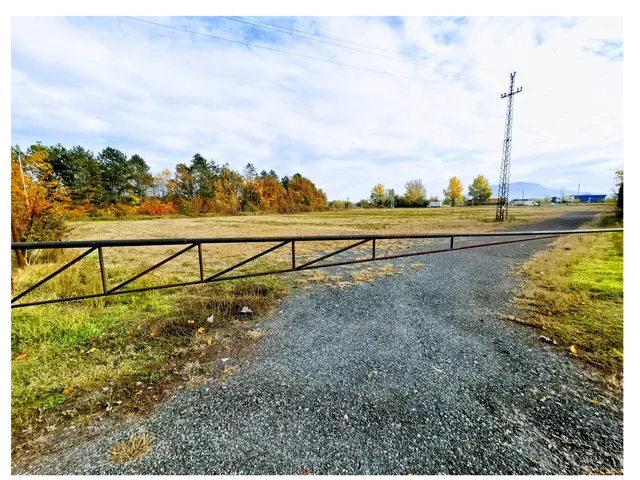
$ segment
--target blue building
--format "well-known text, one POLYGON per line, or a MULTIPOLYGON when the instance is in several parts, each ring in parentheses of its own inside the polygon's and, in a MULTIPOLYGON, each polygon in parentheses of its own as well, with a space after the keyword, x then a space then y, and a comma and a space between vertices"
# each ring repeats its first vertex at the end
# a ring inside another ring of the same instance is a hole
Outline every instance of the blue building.
POLYGON ((581 203, 604 203, 607 195, 600 195, 586 194, 584 195, 572 195, 568 197, 570 201, 577 200, 581 203))

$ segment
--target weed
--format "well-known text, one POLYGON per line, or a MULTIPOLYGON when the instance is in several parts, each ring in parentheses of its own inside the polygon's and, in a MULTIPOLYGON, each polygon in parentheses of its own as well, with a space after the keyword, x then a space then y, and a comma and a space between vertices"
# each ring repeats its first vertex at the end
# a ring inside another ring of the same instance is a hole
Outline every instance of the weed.
POLYGON ((132 435, 128 440, 119 443, 112 447, 109 457, 112 462, 127 462, 136 460, 142 456, 149 449, 151 442, 151 437, 147 434, 132 435))

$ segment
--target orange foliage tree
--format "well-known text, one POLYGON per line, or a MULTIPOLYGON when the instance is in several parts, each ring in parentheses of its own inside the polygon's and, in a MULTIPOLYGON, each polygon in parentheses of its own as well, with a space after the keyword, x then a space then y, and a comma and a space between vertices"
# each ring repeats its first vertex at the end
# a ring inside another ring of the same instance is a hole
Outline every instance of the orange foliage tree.
POLYGON ((11 211, 17 235, 19 241, 53 241, 62 239, 68 230, 64 225, 63 212, 70 207, 71 201, 64 189, 53 173, 53 169, 48 161, 48 154, 45 148, 39 145, 34 145, 28 149, 26 153, 21 151, 18 147, 12 147, 11 162, 11 211))

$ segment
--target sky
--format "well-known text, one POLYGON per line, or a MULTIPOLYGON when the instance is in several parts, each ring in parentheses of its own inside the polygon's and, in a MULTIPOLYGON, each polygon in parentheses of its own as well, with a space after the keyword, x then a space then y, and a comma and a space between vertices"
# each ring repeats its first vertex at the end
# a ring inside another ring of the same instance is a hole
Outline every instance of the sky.
POLYGON ((332 199, 366 199, 377 182, 402 194, 406 181, 421 178, 429 195, 441 196, 451 176, 458 176, 466 188, 479 173, 496 185, 499 179, 507 102, 500 94, 509 90, 509 72, 516 72, 515 85, 524 89, 514 97, 511 181, 535 182, 547 187, 595 193, 609 193, 614 184, 614 170, 622 165, 623 77, 622 17, 231 17, 138 17, 170 28, 121 17, 12 17, 11 27, 11 142, 24 148, 39 141, 45 144, 82 145, 97 153, 107 146, 144 157, 154 173, 190 160, 195 152, 240 171, 248 163, 281 176, 299 173, 309 178, 332 199), (277 31, 255 21, 281 26, 277 31))

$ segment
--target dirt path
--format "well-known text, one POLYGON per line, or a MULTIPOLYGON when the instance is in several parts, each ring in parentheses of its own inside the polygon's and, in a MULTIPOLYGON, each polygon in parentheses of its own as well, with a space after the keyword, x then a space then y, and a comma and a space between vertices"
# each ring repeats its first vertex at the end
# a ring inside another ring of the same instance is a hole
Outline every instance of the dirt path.
MULTIPOLYGON (((408 265, 419 260, 425 267, 405 270, 402 276, 377 279, 374 283, 341 290, 319 286, 304 294, 287 297, 278 313, 260 321, 265 334, 258 358, 240 366, 225 383, 212 379, 204 385, 177 393, 169 403, 159 406, 152 417, 124 425, 95 442, 42 459, 28 468, 28 473, 133 474, 317 474, 571 474, 622 470, 623 420, 621 401, 606 395, 591 378, 591 370, 556 347, 541 343, 535 330, 503 320, 501 316, 517 313, 510 302, 520 278, 509 271, 552 240, 540 240, 394 261, 408 265), (147 431, 153 438, 152 448, 136 462, 112 464, 107 457, 111 445, 137 431, 147 431)), ((590 217, 584 211, 527 227, 531 229, 576 228, 590 217)))

